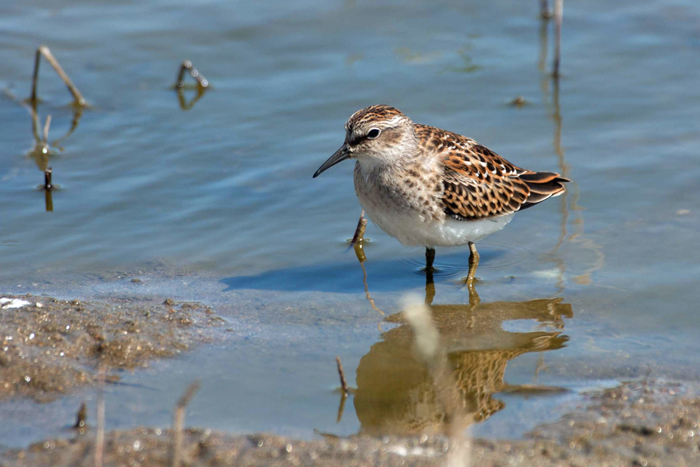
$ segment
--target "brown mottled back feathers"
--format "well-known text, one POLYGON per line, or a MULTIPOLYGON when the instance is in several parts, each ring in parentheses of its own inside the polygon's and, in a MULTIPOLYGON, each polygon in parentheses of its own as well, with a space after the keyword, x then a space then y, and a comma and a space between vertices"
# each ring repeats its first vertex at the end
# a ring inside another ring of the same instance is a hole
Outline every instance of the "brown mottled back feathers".
POLYGON ((570 181, 554 172, 535 172, 519 168, 487 148, 466 137, 434 127, 416 124, 415 131, 422 145, 432 151, 444 154, 443 162, 444 166, 442 200, 446 214, 457 220, 476 220, 509 214, 530 207, 551 197, 562 194, 565 190, 564 183, 570 181))

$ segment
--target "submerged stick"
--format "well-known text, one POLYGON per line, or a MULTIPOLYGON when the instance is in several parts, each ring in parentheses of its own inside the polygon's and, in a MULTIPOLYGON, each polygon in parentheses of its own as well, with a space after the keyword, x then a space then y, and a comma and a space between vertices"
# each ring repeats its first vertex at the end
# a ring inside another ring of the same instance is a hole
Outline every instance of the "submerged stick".
POLYGON ((37 89, 38 83, 39 67, 42 54, 52 66, 59 76, 64 82, 73 96, 76 104, 80 106, 86 106, 87 102, 80 92, 70 79, 59 63, 53 55, 47 46, 42 45, 37 49, 35 57, 35 62, 32 81, 31 100, 32 102, 36 102, 37 98, 37 89))
POLYGON ((178 401, 175 407, 173 423, 173 442, 171 454, 171 467, 180 467, 182 460, 182 448, 183 432, 185 420, 185 410, 187 406, 200 387, 200 381, 196 380, 189 386, 178 401))
POLYGON ((40 123, 39 116, 37 110, 37 105, 36 101, 31 101, 31 106, 29 109, 32 119, 32 131, 34 139, 37 143, 41 143, 42 139, 39 133, 40 123))
POLYGON ((195 68, 190 60, 185 60, 181 65, 175 86, 176 88, 180 88, 184 87, 184 77, 185 71, 189 71, 190 75, 197 81, 198 85, 202 88, 207 88, 209 85, 208 80, 195 68))
POLYGON ((337 355, 336 358, 336 362, 341 384, 341 387, 343 391, 346 396, 349 394, 349 388, 346 381, 344 372, 342 364, 340 359, 337 355))
POLYGON ((37 99, 37 94, 38 78, 39 70, 41 59, 41 47, 39 47, 35 54, 35 60, 32 79, 31 97, 30 98, 31 102, 36 103, 37 99))

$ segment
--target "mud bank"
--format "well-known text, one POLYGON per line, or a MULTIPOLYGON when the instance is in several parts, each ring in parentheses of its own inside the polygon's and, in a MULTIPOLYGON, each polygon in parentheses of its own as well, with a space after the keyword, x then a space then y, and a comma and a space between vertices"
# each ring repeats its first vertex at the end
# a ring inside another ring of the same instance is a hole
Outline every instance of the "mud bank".
POLYGON ((208 307, 198 303, 176 302, 172 300, 115 299, 108 302, 65 301, 43 296, 22 295, 24 296, 0 295, 4 300, 0 307, 0 400, 15 396, 30 397, 38 401, 50 400, 84 385, 94 383, 99 365, 106 369, 108 383, 119 379, 115 371, 145 366, 152 359, 172 356, 211 338, 210 329, 224 322, 208 307))
MULTIPOLYGON (((190 466, 347 466, 438 466, 454 461, 461 465, 498 466, 506 465, 545 466, 565 465, 574 466, 683 466, 700 465, 700 399, 694 386, 652 380, 626 383, 614 389, 587 394, 583 403, 554 423, 539 426, 522 440, 484 440, 454 441, 442 437, 396 438, 371 438, 363 437, 337 438, 327 434, 318 440, 304 441, 266 434, 235 436, 204 429, 187 429, 184 434, 183 453, 184 464, 190 466)), ((169 431, 151 428, 137 428, 108 433, 104 447, 104 465, 170 466, 172 439, 169 431)), ((0 456, 0 466, 34 466, 43 465, 68 466, 93 465, 95 444, 93 430, 71 439, 55 439, 37 443, 26 449, 8 451, 0 456)))

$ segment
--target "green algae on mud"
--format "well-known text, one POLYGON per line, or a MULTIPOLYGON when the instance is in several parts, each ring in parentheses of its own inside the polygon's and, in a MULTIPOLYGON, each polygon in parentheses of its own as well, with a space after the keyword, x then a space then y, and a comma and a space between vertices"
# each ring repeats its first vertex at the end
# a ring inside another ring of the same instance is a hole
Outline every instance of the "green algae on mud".
POLYGON ((39 401, 52 400, 81 386, 94 383, 98 366, 103 365, 107 370, 108 381, 115 381, 119 375, 110 375, 109 370, 130 369, 146 366, 150 359, 173 356, 211 338, 207 330, 224 322, 208 307, 199 303, 177 302, 172 300, 114 299, 107 302, 58 300, 50 297, 26 295, 21 296, 1 295, 7 298, 28 301, 28 306, 0 309, 0 400, 15 396, 27 396, 39 401))
MULTIPOLYGON (((305 441, 269 434, 235 435, 204 429, 187 429, 184 433, 184 464, 195 467, 215 465, 228 466, 266 467, 296 465, 311 466, 437 466, 457 460, 459 465, 496 466, 501 465, 552 466, 562 465, 583 466, 593 465, 620 466, 638 465, 653 466, 671 465, 682 466, 699 465, 700 459, 697 438, 700 420, 700 398, 696 397, 698 387, 653 380, 625 383, 613 389, 588 393, 584 405, 573 408, 556 422, 537 427, 523 440, 490 440, 476 439, 467 441, 464 458, 449 457, 455 452, 456 442, 441 436, 381 437, 356 436, 343 438, 326 435, 321 440, 305 441)), ((171 436, 168 430, 141 428, 111 432, 106 435, 104 465, 146 465, 156 467, 170 465, 171 436)), ((26 467, 40 465, 67 466, 92 465, 94 452, 94 433, 88 432, 71 439, 53 439, 34 444, 25 449, 9 450, 0 455, 0 466, 26 467)))

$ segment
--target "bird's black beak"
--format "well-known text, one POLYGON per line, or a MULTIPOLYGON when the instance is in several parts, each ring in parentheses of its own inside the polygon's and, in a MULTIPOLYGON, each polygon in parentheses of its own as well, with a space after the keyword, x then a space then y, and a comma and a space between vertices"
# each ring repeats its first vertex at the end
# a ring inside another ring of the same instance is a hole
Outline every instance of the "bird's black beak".
POLYGON ((350 157, 347 144, 343 144, 343 146, 339 149, 326 161, 320 166, 318 170, 314 173, 313 178, 315 178, 323 172, 329 168, 337 164, 350 157))

